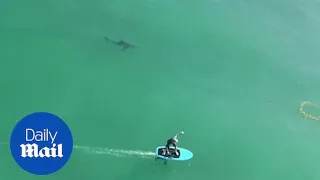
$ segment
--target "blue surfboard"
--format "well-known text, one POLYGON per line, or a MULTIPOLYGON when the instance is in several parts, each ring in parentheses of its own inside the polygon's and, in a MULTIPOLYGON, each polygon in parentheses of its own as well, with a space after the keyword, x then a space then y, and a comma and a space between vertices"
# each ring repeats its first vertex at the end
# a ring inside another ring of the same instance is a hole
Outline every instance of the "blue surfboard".
POLYGON ((164 154, 164 155, 162 154, 164 149, 165 149, 165 146, 158 146, 156 150, 156 158, 167 160, 184 161, 189 160, 193 158, 193 153, 189 150, 182 148, 178 147, 177 149, 179 153, 177 156, 174 152, 174 149, 172 148, 169 149, 170 153, 170 155, 164 154))

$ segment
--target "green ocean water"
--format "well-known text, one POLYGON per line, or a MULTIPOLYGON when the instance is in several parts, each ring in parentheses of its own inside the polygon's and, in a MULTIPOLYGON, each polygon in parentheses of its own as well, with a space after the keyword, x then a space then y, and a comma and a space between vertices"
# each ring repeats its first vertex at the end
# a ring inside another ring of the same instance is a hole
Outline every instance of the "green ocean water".
MULTIPOLYGON (((0 79, 1 85, 0 102, 1 123, 0 130, 0 178, 8 180, 51 179, 68 180, 72 179, 147 180, 194 180, 198 179, 241 180, 320 180, 320 122, 304 120, 297 112, 301 101, 311 101, 320 105, 320 34, 320 0, 288 0, 284 1, 266 0, 228 0, 161 0, 124 0, 94 1, 72 0, 35 0, 31 1, 3 0, 0 4, 0 79), (42 177, 31 175, 21 169, 13 160, 8 144, 11 132, 17 120, 34 111, 46 111, 56 114, 66 121, 72 131, 76 147, 68 164, 56 174, 42 177), (179 142, 179 146, 192 150, 195 158, 185 163, 170 162, 166 167, 161 161, 155 161, 150 153, 181 129, 185 131, 179 142), (105 41, 104 36, 137 44, 139 48, 125 51, 105 41)), ((312 111, 319 116, 320 111, 312 111)))

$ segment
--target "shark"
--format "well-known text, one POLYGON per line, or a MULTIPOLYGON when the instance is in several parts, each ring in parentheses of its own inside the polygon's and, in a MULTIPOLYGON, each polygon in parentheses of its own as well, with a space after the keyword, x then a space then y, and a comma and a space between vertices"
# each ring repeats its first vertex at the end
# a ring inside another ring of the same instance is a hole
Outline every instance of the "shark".
POLYGON ((105 36, 105 38, 107 42, 111 42, 111 43, 116 45, 122 47, 122 49, 123 51, 129 49, 137 48, 138 46, 127 42, 123 40, 117 41, 112 40, 109 38, 105 36))

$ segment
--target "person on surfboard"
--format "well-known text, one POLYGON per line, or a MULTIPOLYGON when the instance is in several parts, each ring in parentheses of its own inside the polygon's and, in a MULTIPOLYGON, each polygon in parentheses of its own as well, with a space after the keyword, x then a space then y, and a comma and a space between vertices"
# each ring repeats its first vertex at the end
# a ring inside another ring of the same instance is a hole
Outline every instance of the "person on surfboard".
POLYGON ((168 140, 167 139, 166 149, 163 153, 165 156, 166 152, 169 156, 171 154, 169 150, 170 146, 170 145, 174 146, 175 150, 175 152, 178 156, 177 145, 178 141, 178 137, 180 134, 184 134, 184 131, 182 131, 180 132, 173 137, 168 140))

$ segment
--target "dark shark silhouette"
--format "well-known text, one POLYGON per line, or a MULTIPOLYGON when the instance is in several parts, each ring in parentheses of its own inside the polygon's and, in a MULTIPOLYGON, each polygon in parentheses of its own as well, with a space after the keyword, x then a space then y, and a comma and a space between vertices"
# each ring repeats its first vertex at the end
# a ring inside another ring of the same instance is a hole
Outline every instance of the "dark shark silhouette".
POLYGON ((122 40, 118 41, 116 41, 112 40, 107 37, 104 38, 108 41, 106 42, 110 42, 118 46, 122 47, 122 49, 123 51, 127 49, 131 49, 139 47, 137 45, 131 44, 127 42, 122 40))

